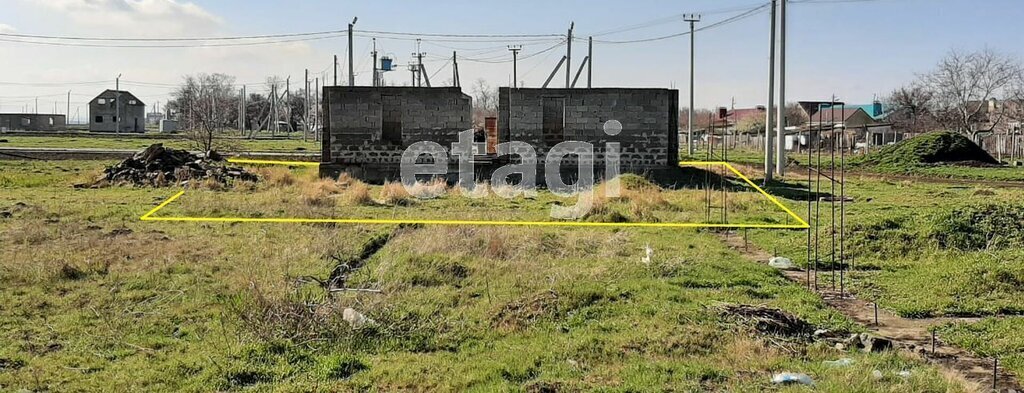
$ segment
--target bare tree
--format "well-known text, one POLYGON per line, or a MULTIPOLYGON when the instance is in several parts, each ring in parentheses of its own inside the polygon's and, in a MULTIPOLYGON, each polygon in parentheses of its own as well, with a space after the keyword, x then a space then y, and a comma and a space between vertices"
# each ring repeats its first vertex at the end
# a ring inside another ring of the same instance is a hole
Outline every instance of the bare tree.
POLYGON ((967 53, 953 50, 943 58, 933 72, 921 76, 921 82, 932 94, 931 106, 933 111, 943 125, 976 139, 979 133, 992 131, 1003 119, 1004 115, 1002 110, 987 111, 990 99, 997 98, 1005 93, 1014 79, 1022 70, 1018 60, 987 48, 979 51, 967 53))
POLYGON ((196 149, 209 153, 220 147, 219 138, 222 130, 231 126, 237 121, 238 113, 238 98, 233 86, 234 78, 224 74, 207 74, 185 75, 183 84, 172 94, 174 105, 179 111, 179 120, 185 124, 185 135, 193 144, 196 149))
POLYGON ((931 131, 938 125, 935 117, 931 111, 933 93, 918 83, 896 89, 884 100, 890 109, 890 113, 887 117, 895 128, 914 133, 931 131))
POLYGON ((484 118, 490 116, 496 116, 498 108, 498 89, 491 86, 482 78, 476 80, 473 84, 472 88, 473 98, 473 107, 472 114, 474 125, 479 127, 483 125, 484 118))

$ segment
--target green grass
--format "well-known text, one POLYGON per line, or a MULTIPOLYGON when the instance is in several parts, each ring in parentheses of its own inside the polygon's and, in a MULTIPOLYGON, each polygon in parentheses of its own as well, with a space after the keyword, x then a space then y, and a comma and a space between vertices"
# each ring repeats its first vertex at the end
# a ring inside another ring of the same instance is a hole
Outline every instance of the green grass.
MULTIPOLYGON (((0 147, 60 148, 122 149, 131 150, 140 150, 154 143, 162 143, 166 146, 181 149, 196 149, 189 140, 181 139, 151 138, 80 136, 14 136, 0 135, 0 139, 7 139, 7 143, 0 143, 0 147)), ((237 145, 237 150, 244 151, 277 152, 319 152, 319 142, 296 139, 232 139, 230 144, 237 145)))
MULTIPOLYGON (((783 308, 817 325, 840 332, 860 329, 773 269, 745 261, 708 232, 689 230, 538 228, 457 226, 295 225, 141 222, 137 219, 174 190, 133 188, 71 189, 84 173, 96 173, 104 163, 76 161, 68 172, 53 167, 71 162, 0 162, 6 181, 0 193, 0 210, 11 213, 0 221, 0 368, 0 390, 143 390, 154 391, 269 390, 298 391, 325 390, 535 391, 541 389, 617 391, 760 391, 774 389, 769 380, 772 372, 791 371, 812 374, 818 391, 964 391, 932 367, 894 353, 865 354, 794 342, 782 346, 719 314, 718 306, 733 302, 783 308), (383 294, 326 293, 315 284, 296 283, 303 275, 326 279, 341 261, 353 261, 367 243, 393 233, 392 239, 347 277, 349 286, 379 288, 383 294), (340 319, 344 307, 357 308, 376 322, 355 330, 340 319), (821 361, 851 356, 857 364, 846 368, 828 368, 821 361), (871 379, 874 368, 888 374, 911 369, 911 378, 871 379), (650 265, 639 261, 647 244, 656 251, 650 265)), ((197 191, 197 197, 215 196, 233 211, 266 210, 276 196, 281 203, 267 214, 288 213, 295 200, 278 190, 257 188, 251 191, 197 191)), ((455 209, 470 214, 489 207, 461 204, 420 212, 439 218, 455 209)))
POLYGON ((944 343, 958 346, 972 351, 982 356, 999 359, 1001 366, 1013 371, 1016 375, 1020 375, 1024 370, 1024 318, 1016 317, 1003 319, 993 318, 987 318, 977 323, 953 323, 942 326, 936 329, 944 343))

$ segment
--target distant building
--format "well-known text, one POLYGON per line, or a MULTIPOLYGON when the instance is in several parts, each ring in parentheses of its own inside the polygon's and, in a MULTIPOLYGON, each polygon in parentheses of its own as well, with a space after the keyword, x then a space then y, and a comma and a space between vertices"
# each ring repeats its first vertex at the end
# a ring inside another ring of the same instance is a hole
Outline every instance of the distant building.
POLYGON ((145 104, 130 92, 107 89, 89 102, 90 123, 89 130, 95 132, 145 132, 146 126, 145 104))
POLYGON ((34 114, 12 113, 0 113, 0 131, 61 131, 66 130, 66 116, 61 114, 34 114))
POLYGON ((158 126, 161 120, 165 118, 164 114, 160 112, 151 112, 146 114, 146 122, 147 126, 158 126))

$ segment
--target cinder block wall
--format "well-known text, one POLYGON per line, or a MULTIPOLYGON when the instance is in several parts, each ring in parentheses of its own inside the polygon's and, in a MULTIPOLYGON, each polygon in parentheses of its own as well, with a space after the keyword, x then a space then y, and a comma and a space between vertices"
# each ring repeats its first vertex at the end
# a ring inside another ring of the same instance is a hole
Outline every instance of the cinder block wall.
POLYGON ((334 174, 345 171, 364 177, 378 177, 393 178, 399 167, 402 152, 411 144, 420 141, 434 141, 447 148, 458 139, 458 133, 471 128, 471 98, 456 87, 423 88, 411 87, 339 87, 323 87, 323 109, 326 116, 324 120, 321 173, 334 174), (390 101, 398 103, 401 120, 401 144, 388 141, 383 138, 384 108, 383 100, 386 95, 390 101))
POLYGON ((502 142, 510 140, 527 142, 534 146, 541 161, 549 149, 543 140, 543 103, 545 98, 564 99, 564 139, 592 143, 595 149, 595 158, 599 166, 604 160, 605 142, 619 142, 621 167, 624 172, 641 172, 675 166, 678 160, 678 90, 665 89, 600 88, 590 89, 532 89, 503 87, 499 89, 499 134, 502 142), (607 135, 604 131, 605 121, 616 120, 622 124, 622 131, 617 135, 607 135))

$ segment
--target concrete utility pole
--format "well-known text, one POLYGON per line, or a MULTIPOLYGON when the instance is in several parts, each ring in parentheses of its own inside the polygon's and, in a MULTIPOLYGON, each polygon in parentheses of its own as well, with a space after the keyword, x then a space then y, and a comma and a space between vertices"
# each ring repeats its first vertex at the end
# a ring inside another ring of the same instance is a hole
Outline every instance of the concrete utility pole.
POLYGON ((776 173, 780 178, 785 174, 786 158, 784 148, 786 123, 785 108, 786 104, 785 97, 786 71, 785 67, 786 61, 786 6, 787 0, 780 0, 779 39, 779 101, 777 119, 776 162, 776 173))
POLYGON ((245 133, 247 126, 247 103, 246 86, 242 84, 242 94, 240 99, 241 103, 241 115, 242 113, 241 122, 241 126, 240 131, 243 135, 245 133))
POLYGON ((773 167, 774 163, 773 128, 775 124, 773 120, 774 110, 774 104, 775 53, 776 29, 776 10, 777 0, 772 0, 770 6, 770 32, 768 86, 768 94, 766 106, 765 140, 764 176, 765 182, 771 181, 774 171, 773 167))
POLYGON ((376 38, 372 39, 373 44, 372 57, 373 67, 372 65, 373 71, 373 81, 372 86, 377 87, 378 85, 378 76, 377 57, 378 53, 376 49, 376 38))
POLYGON ((310 130, 309 121, 310 123, 310 115, 309 92, 310 86, 308 69, 305 69, 304 84, 304 115, 303 126, 304 124, 303 140, 305 141, 308 134, 310 130))
POLYGON ((337 76, 338 64, 337 55, 334 55, 333 58, 334 63, 333 64, 333 86, 337 86, 337 76))
POLYGON ((67 124, 67 123, 70 118, 70 104, 71 94, 71 90, 69 90, 67 94, 67 102, 66 115, 65 124, 67 124))
POLYGON ((573 38, 574 22, 572 22, 569 29, 568 28, 567 41, 566 67, 565 84, 565 88, 571 88, 571 72, 572 44, 573 38))
POLYGON ((694 29, 695 23, 700 21, 700 15, 694 14, 689 14, 684 17, 684 21, 689 22, 690 30, 690 65, 689 94, 688 123, 688 154, 692 156, 694 153, 693 127, 694 117, 694 71, 695 41, 694 37, 695 27, 694 29))
POLYGON ((354 26, 358 19, 356 16, 348 26, 348 57, 349 79, 349 86, 355 86, 355 75, 354 71, 353 50, 353 30, 354 26))
POLYGON ((587 70, 588 73, 587 78, 587 89, 592 88, 592 75, 593 53, 593 38, 591 35, 588 39, 588 54, 587 59, 588 57, 587 70))
POLYGON ((120 126, 121 118, 120 114, 121 102, 120 96, 119 81, 121 74, 118 74, 115 80, 115 88, 116 94, 115 98, 116 118, 115 133, 120 133, 120 126))
POLYGON ((416 43, 417 47, 417 52, 414 54, 417 58, 417 87, 422 87, 423 67, 423 57, 424 53, 420 49, 421 40, 417 39, 416 43))
POLYGON ((518 54, 522 49, 522 45, 509 45, 508 50, 512 52, 513 56, 513 68, 512 87, 514 88, 518 86, 517 77, 517 64, 518 54))
POLYGON ((456 51, 453 51, 453 56, 452 60, 453 64, 453 85, 456 87, 460 87, 459 78, 458 72, 457 53, 456 51))

